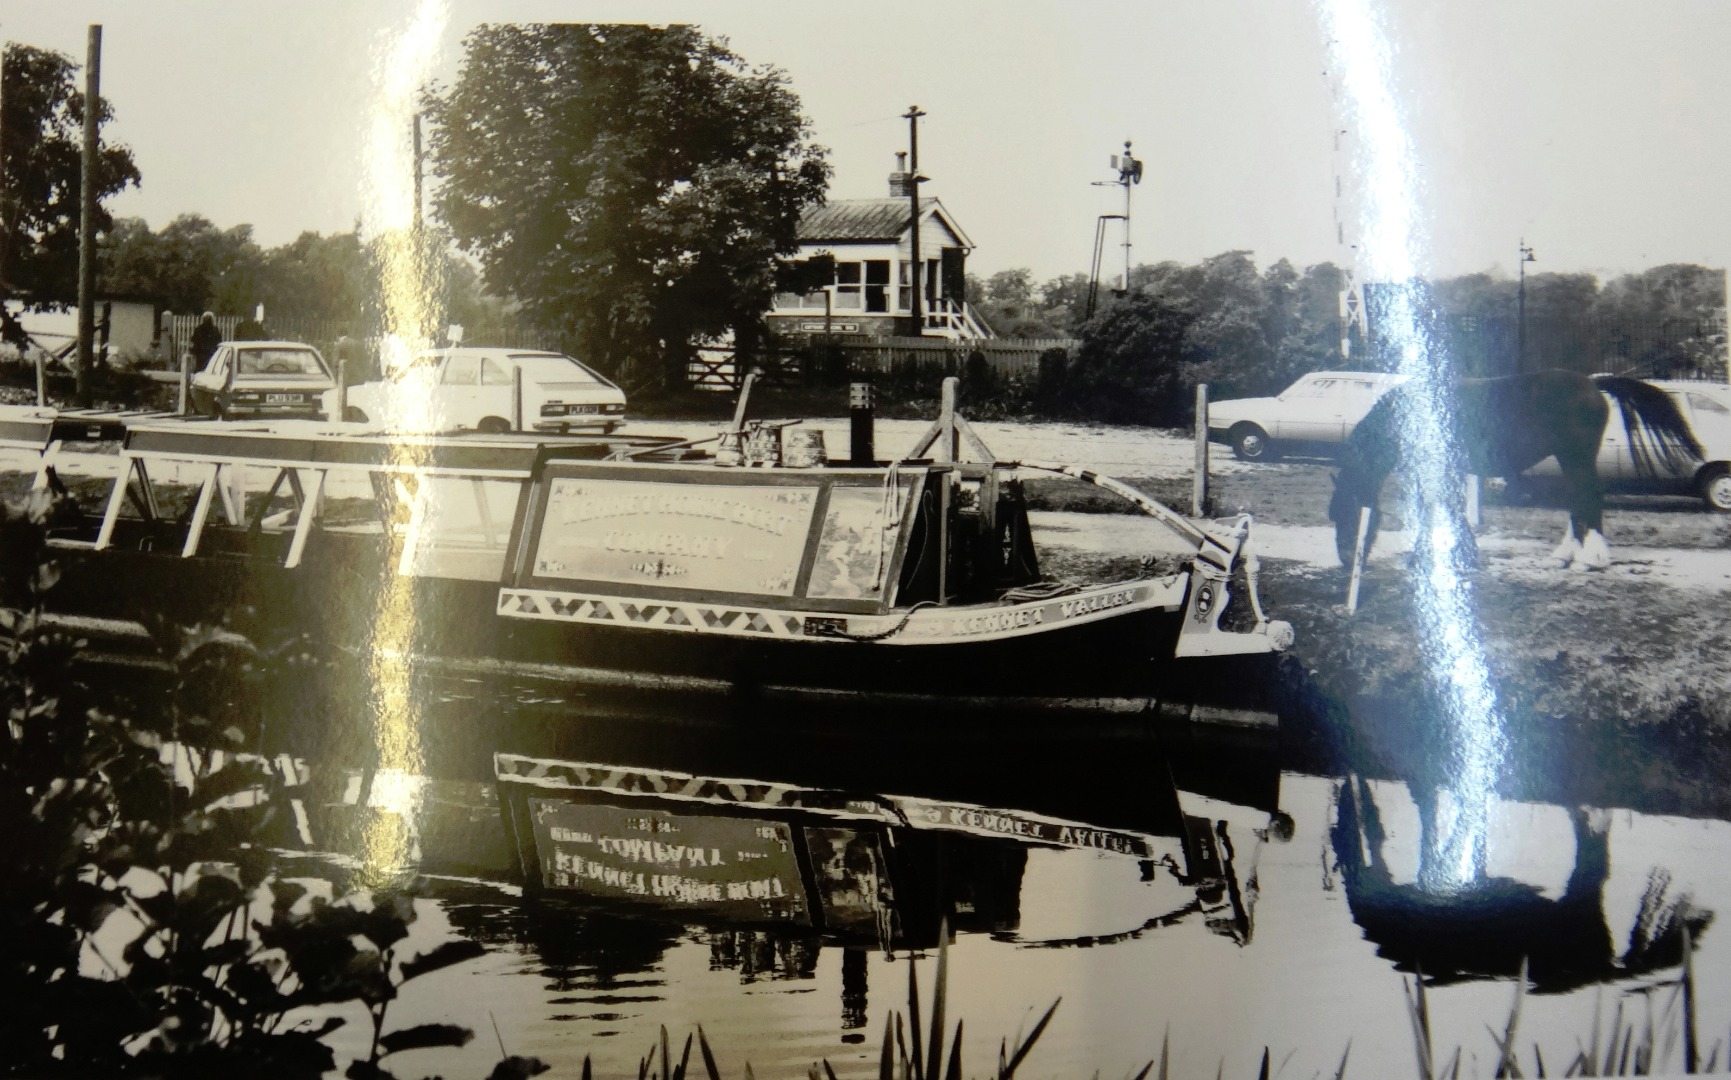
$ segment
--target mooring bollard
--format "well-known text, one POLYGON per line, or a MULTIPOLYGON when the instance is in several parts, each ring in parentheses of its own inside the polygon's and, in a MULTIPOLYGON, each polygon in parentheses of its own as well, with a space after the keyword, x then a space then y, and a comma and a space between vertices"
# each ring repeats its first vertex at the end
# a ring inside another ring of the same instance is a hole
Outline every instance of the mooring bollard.
POLYGON ((1202 517, 1207 511, 1208 503, 1209 457, 1208 434, 1208 388, 1206 383, 1197 385, 1195 411, 1195 474, 1193 480, 1192 517, 1202 517))
POLYGON ((875 462, 874 429, 874 410, 871 384, 866 382, 850 383, 849 394, 850 441, 850 461, 855 467, 870 466, 875 462))
POLYGON ((1349 614, 1355 613, 1358 603, 1362 571, 1365 560, 1365 550, 1371 512, 1370 506, 1361 508, 1353 557, 1347 603, 1347 610, 1349 614))

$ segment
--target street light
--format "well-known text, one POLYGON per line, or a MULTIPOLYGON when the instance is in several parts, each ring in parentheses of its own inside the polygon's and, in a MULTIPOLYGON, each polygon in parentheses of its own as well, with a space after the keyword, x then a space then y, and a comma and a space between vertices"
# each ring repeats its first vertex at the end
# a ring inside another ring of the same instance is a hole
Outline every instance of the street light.
POLYGON ((1533 249, 1525 244, 1524 238, 1520 241, 1519 250, 1518 319, 1517 372, 1524 372, 1526 368, 1526 334, 1525 317, 1524 272, 1526 263, 1536 261, 1533 249))

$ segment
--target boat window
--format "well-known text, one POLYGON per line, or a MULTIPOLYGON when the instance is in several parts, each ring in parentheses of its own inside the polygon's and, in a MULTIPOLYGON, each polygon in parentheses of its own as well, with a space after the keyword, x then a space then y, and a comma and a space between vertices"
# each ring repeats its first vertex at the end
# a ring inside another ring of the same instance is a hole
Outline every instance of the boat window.
POLYGON ((819 485, 700 485, 562 477, 547 482, 545 511, 530 571, 534 577, 790 597, 794 590, 816 506, 819 485))
POLYGON ((411 550, 405 561, 407 571, 417 576, 498 582, 503 570, 507 545, 521 487, 520 482, 441 476, 420 478, 423 507, 411 550))
POLYGON ((810 597, 879 600, 895 579, 894 562, 913 478, 904 476, 893 494, 888 486, 863 488, 833 486, 807 591, 810 597))

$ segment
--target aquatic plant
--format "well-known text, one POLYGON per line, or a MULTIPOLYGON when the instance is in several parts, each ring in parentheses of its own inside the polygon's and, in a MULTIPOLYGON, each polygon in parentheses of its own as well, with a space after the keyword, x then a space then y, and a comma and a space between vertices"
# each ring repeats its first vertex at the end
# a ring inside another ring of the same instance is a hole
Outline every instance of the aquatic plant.
MULTIPOLYGON (((381 1059, 404 1050, 465 1044, 471 1032, 448 1024, 385 1030, 387 1010, 405 982, 481 954, 479 943, 453 940, 411 958, 395 955, 416 913, 408 891, 325 897, 282 875, 269 846, 284 784, 231 715, 204 705, 227 696, 171 693, 164 709, 129 716, 100 703, 75 669, 82 646, 44 616, 43 598, 59 577, 46 542, 48 525, 66 508, 39 492, 23 510, 0 507, 0 701, 7 720, 0 737, 0 830, 13 854, 0 881, 0 1001, 0 1068, 21 1075, 320 1077, 337 1066, 325 1036, 343 1024, 334 1007, 358 1001, 373 1020, 368 1056, 348 1068, 349 1077, 387 1078, 381 1059)), ((260 650, 242 642, 231 675, 296 659, 294 649, 260 650)), ((532 1059, 507 1059, 494 1073, 501 1078, 531 1076, 541 1067, 532 1059)), ((165 658, 195 669, 184 638, 165 650, 165 658)))

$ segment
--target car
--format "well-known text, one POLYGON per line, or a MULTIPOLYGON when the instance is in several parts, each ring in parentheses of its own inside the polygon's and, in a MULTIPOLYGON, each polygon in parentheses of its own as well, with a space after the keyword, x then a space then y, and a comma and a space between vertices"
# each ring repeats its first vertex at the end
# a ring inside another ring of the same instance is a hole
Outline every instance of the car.
POLYGON ((305 343, 286 341, 235 341, 222 343, 189 382, 193 408, 201 414, 224 419, 261 417, 323 419, 326 415, 322 397, 336 385, 328 366, 317 349, 305 343))
MULTIPOLYGON (((1682 412, 1703 449, 1704 459, 1680 469, 1667 469, 1662 461, 1658 466, 1661 476, 1645 476, 1636 468, 1620 410, 1612 403, 1596 466, 1608 492, 1698 495, 1712 510, 1731 513, 1731 384, 1677 380, 1646 380, 1667 392, 1682 412)), ((1549 483, 1561 477, 1555 458, 1548 458, 1521 475, 1522 483, 1515 484, 1517 499, 1532 482, 1549 483)))
MULTIPOLYGON (((424 351, 383 379, 349 387, 343 420, 381 424, 394 430, 503 432, 518 429, 513 417, 520 417, 523 430, 552 433, 587 432, 611 433, 623 422, 627 399, 621 389, 594 369, 569 356, 551 352, 507 348, 455 347, 424 351), (522 403, 513 401, 519 371, 521 376, 522 403)), ((335 410, 334 391, 328 407, 335 410)))
POLYGON ((1366 372, 1320 371, 1304 375, 1278 396, 1221 400, 1208 405, 1209 439, 1230 444, 1237 459, 1247 461, 1275 460, 1286 450, 1301 450, 1330 455, 1384 393, 1406 380, 1406 376, 1366 372))

